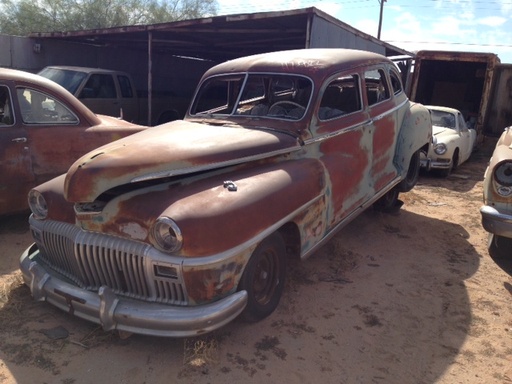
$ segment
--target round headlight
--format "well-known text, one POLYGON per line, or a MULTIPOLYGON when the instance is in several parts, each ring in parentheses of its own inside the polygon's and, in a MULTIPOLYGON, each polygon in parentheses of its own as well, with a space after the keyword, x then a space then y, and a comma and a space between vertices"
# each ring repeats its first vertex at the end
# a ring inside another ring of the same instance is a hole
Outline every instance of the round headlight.
POLYGON ((181 248, 182 244, 182 235, 180 230, 176 223, 171 219, 167 217, 159 217, 154 224, 151 232, 154 245, 162 251, 167 252, 176 252, 181 248))
POLYGON ((46 201, 41 193, 36 190, 31 190, 28 195, 28 203, 33 215, 37 219, 41 219, 41 220, 46 218, 48 214, 48 209, 46 201))
POLYGON ((496 181, 497 182, 502 185, 507 186, 512 186, 512 162, 510 161, 504 161, 500 163, 494 168, 494 177, 496 181))
POLYGON ((443 143, 438 143, 440 144, 436 144, 434 148, 434 152, 438 155, 442 155, 446 153, 447 152, 447 148, 445 144, 443 143))

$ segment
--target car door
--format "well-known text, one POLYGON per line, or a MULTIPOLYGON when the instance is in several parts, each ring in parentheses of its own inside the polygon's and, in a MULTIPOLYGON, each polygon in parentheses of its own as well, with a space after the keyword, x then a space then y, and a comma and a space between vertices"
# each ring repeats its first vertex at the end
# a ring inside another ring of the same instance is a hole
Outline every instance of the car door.
POLYGON ((368 117, 363 108, 360 74, 354 73, 341 74, 335 76, 328 81, 320 97, 320 103, 317 110, 318 116, 318 127, 316 139, 319 143, 320 159, 326 168, 330 185, 328 189, 328 195, 330 199, 331 213, 327 220, 328 230, 360 208, 362 204, 371 197, 371 192, 369 179, 372 165, 372 141, 371 134, 372 128, 368 117))
POLYGON ((96 114, 100 114, 117 117, 121 117, 121 107, 117 95, 117 91, 114 79, 111 74, 104 74, 92 73, 80 91, 78 98, 90 109, 96 114))
POLYGON ((363 87, 367 105, 368 114, 372 124, 371 139, 372 137, 372 164, 370 176, 370 181, 375 194, 384 188, 396 178, 398 173, 393 163, 396 147, 396 141, 399 128, 397 122, 399 109, 395 107, 395 103, 387 77, 385 68, 380 66, 367 68, 364 73, 364 83, 363 87))
POLYGON ((140 121, 138 99, 134 92, 130 78, 126 75, 118 74, 117 77, 117 83, 120 91, 118 101, 119 108, 122 112, 122 116, 124 120, 137 123, 146 124, 149 122, 145 121, 140 121))
POLYGON ((42 182, 66 172, 70 165, 94 143, 93 137, 89 141, 84 134, 89 127, 88 122, 80 120, 77 114, 68 104, 42 89, 37 89, 26 86, 16 86, 16 93, 20 108, 20 117, 26 137, 25 144, 29 151, 32 161, 32 170, 36 184, 42 182))
POLYGON ((33 185, 35 177, 32 171, 32 163, 28 141, 28 135, 20 121, 19 116, 15 112, 18 108, 18 104, 15 98, 16 94, 12 82, 0 81, 0 214, 10 213, 16 211, 16 207, 22 206, 26 206, 26 196, 28 191, 33 185))
POLYGON ((460 140, 461 162, 466 161, 470 156, 472 151, 473 143, 473 138, 471 133, 467 126, 461 113, 458 111, 456 119, 457 119, 458 131, 460 136, 460 140))

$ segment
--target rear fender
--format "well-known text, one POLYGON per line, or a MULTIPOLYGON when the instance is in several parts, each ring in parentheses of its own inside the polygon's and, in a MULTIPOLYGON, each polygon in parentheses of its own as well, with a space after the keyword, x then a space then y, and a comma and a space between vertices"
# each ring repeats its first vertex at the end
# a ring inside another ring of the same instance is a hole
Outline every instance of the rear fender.
POLYGON ((397 140, 396 152, 394 159, 394 163, 402 179, 406 176, 412 155, 423 147, 427 148, 432 136, 432 125, 430 115, 426 107, 418 103, 410 103, 410 109, 405 113, 397 140))

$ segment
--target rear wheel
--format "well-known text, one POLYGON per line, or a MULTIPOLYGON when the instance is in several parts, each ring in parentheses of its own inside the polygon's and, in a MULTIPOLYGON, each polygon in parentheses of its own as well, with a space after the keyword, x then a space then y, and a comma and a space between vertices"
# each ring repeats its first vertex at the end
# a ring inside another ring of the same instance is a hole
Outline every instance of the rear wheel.
POLYGON ((399 210, 402 204, 398 198, 399 196, 399 191, 397 187, 394 187, 384 195, 375 202, 373 206, 375 210, 386 212, 393 212, 399 210))
POLYGON ((421 166, 421 151, 419 150, 412 155, 407 173, 404 179, 398 184, 398 188, 399 192, 409 192, 416 184, 418 180, 421 166))
POLYGON ((248 294, 248 302, 244 311, 241 316, 245 321, 256 322, 270 315, 276 308, 279 302, 284 288, 286 270, 286 247, 281 235, 278 233, 273 233, 262 241, 255 249, 244 271, 239 284, 239 290, 245 290, 248 294))

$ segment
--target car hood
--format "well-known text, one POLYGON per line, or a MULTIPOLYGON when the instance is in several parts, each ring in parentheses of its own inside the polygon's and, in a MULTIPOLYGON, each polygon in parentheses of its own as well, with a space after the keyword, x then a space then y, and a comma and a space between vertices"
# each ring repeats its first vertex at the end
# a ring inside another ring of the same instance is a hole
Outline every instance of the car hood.
POLYGON ((106 145, 88 153, 73 164, 67 173, 65 183, 65 196, 69 202, 92 202, 101 194, 117 186, 141 181, 187 174, 229 166, 291 152, 301 148, 297 138, 288 133, 259 129, 249 129, 236 125, 215 125, 184 121, 174 121, 135 134, 106 145))
POLYGON ((443 136, 456 133, 455 132, 455 130, 448 128, 440 126, 434 126, 432 127, 433 135, 436 136, 443 136))

